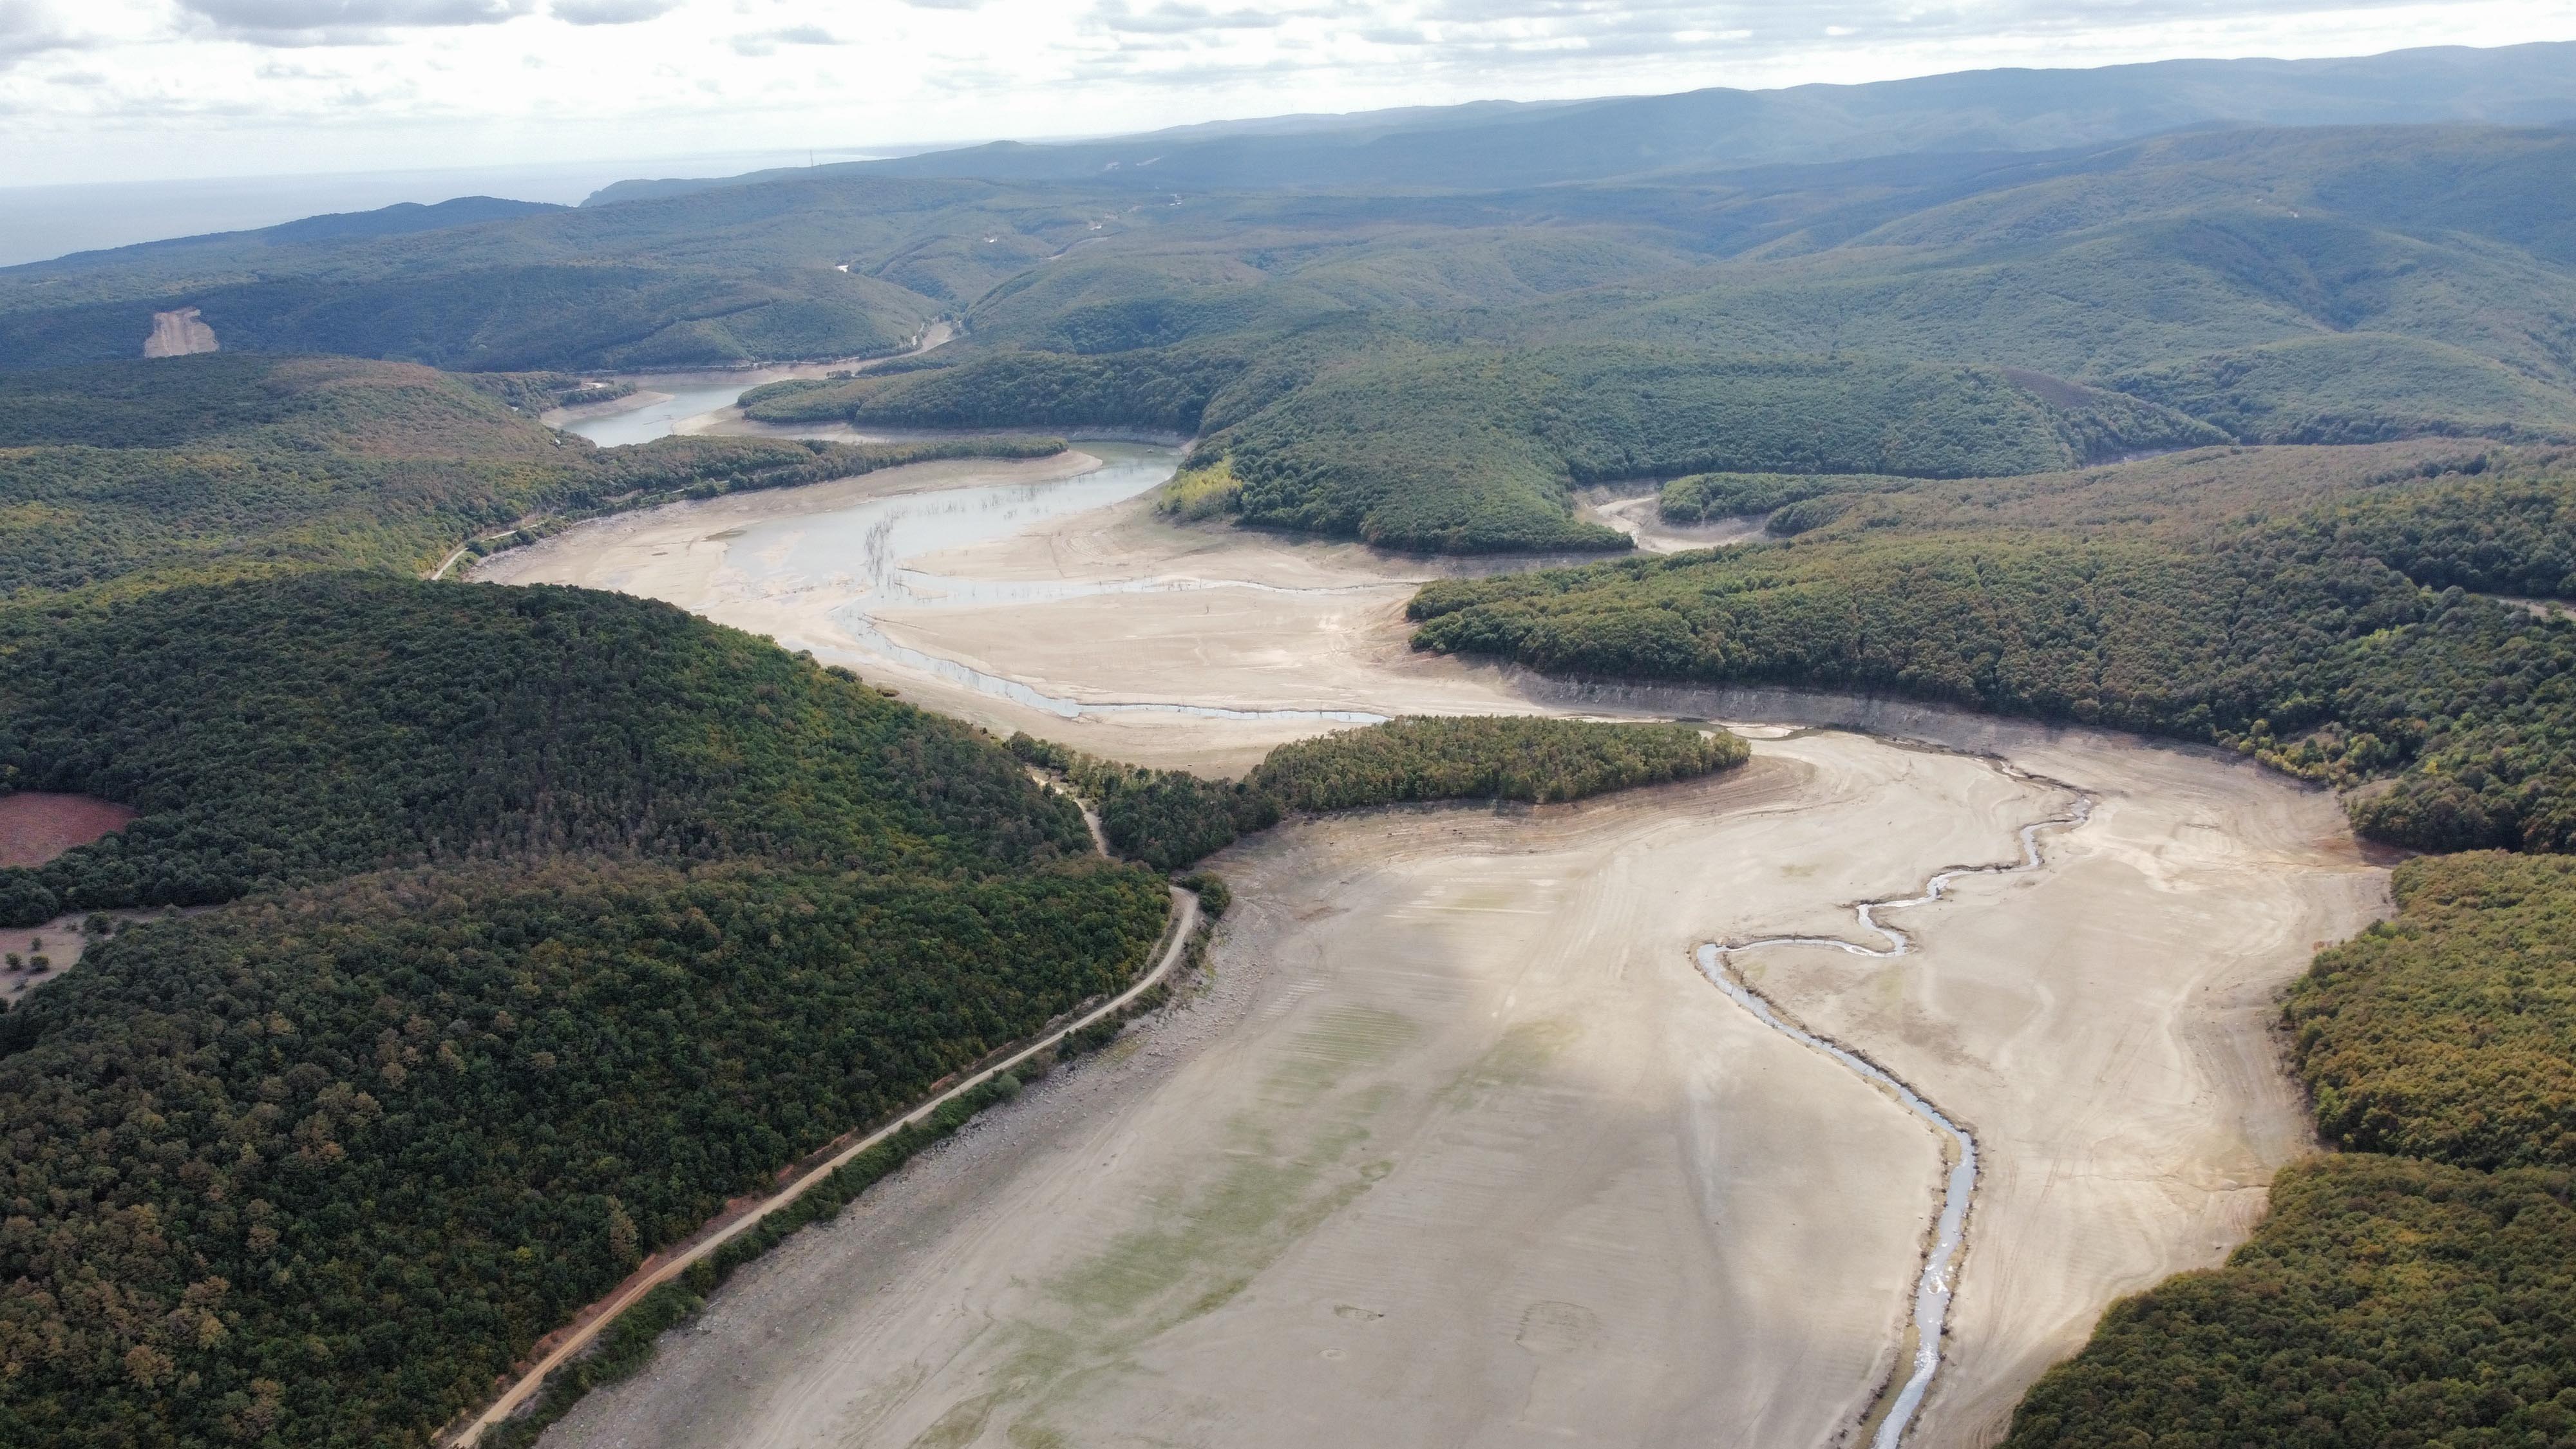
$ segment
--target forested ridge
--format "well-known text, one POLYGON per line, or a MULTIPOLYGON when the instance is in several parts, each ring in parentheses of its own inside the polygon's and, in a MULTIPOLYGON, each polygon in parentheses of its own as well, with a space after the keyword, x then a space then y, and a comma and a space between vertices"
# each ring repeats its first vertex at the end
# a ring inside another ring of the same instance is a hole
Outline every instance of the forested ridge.
POLYGON ((2488 1170, 2512 1167, 2576 1170, 2576 931, 2576 859, 2478 853, 2406 861, 2392 882, 2399 915, 2320 955, 2285 1003, 2295 1067, 2311 1091, 2321 1132, 2353 1150, 2390 1153, 2488 1170))
MULTIPOLYGON (((1569 486, 1723 471, 1926 477, 2019 474, 2214 442, 2344 444, 2443 436, 2525 443, 2576 442, 2576 246, 2567 241, 2569 143, 2563 131, 2486 126, 2235 127, 2066 153, 1839 159, 1789 171, 1718 166, 1525 189, 1334 187, 1285 195, 1256 175, 1139 205, 1132 174, 1029 180, 990 147, 958 162, 1002 168, 986 180, 846 168, 622 188, 599 204, 419 229, 343 228, 206 238, 0 271, 0 368, 131 359, 159 309, 194 305, 229 351, 348 353, 478 371, 662 368, 889 354, 938 318, 960 328, 947 346, 862 377, 776 384, 753 395, 757 418, 902 427, 1148 428, 1194 435, 1241 480, 1240 520, 1423 551, 1620 550, 1624 539, 1571 505, 1569 486)), ((1589 170, 1617 176, 1637 155, 1617 146, 1589 170)))
POLYGON ((1419 648, 1506 656, 1539 669, 1596 675, 1857 688, 2226 744, 2313 779, 2353 787, 2352 816, 2365 834, 2433 850, 2505 845, 2552 851, 2576 846, 2576 756, 2569 753, 2576 624, 2487 599, 2474 590, 2559 592, 2570 562, 2560 511, 2576 492, 2567 454, 2478 455, 2381 480, 2348 479, 2341 499, 2272 513, 2257 457, 2216 454, 2160 466, 2166 485, 2217 496, 2126 503, 2116 472, 2002 486, 1988 480, 1869 494, 1831 523, 1776 544, 1427 586, 1410 606, 1419 648))
POLYGON ((418 1443, 566 1314, 785 1162, 920 1095, 934 1079, 1126 979, 1163 927, 1165 890, 1149 873, 1091 860, 1079 815, 975 734, 761 642, 651 602, 569 589, 484 589, 367 575, 315 574, 155 591, 72 618, 0 658, 8 778, 131 801, 144 815, 122 833, 6 879, 14 920, 105 905, 233 903, 204 916, 128 928, 0 1021, 0 1104, 16 1127, 0 1176, 0 1439, 53 1444, 418 1443))
POLYGON ((572 377, 495 374, 469 381, 422 367, 343 359, 214 354, 33 373, 0 372, 0 604, 79 590, 271 573, 320 566, 422 571, 461 542, 524 520, 562 519, 750 489, 797 486, 914 462, 962 456, 1043 456, 1063 449, 1051 438, 959 438, 876 445, 694 435, 608 449, 541 427, 526 411, 580 384, 572 377))
POLYGON ((1164 870, 1180 870, 1293 812, 1319 813, 1409 802, 1487 800, 1550 803, 1714 773, 1741 765, 1749 758, 1749 745, 1726 730, 1685 724, 1623 723, 1514 716, 1436 717, 1407 717, 1278 745, 1240 781, 1212 781, 1183 770, 1158 770, 1108 761, 1021 733, 1007 745, 1022 760, 1057 772, 1097 808, 1104 836, 1116 851, 1164 870))
POLYGON ((1627 547, 1624 534, 1574 518, 1567 493, 1576 485, 1715 469, 1881 473, 1946 477, 2044 472, 2122 454, 2224 441, 2219 430, 2129 397, 1996 370, 1842 358, 1760 357, 1608 344, 1536 348, 1442 345, 1335 327, 1276 350, 1246 347, 1240 338, 1100 356, 1004 351, 951 368, 841 383, 777 384, 747 399, 750 416, 778 422, 845 419, 856 425, 1128 424, 1202 434, 1193 461, 1223 461, 1239 485, 1232 508, 1246 522, 1439 552, 1627 547))
POLYGON ((527 873, 489 866, 388 872, 122 933, 7 1018, 0 1088, 13 1127, 0 1207, 0 1436, 21 1444, 420 1443, 545 1333, 736 1195, 769 1185, 780 1165, 915 1101, 939 1078, 1126 979, 1163 928, 1164 891, 1140 872, 1098 864, 970 878, 746 863, 699 870, 569 859, 527 873))
POLYGON ((36 868, 0 871, 0 919, 196 906, 203 913, 122 927, 95 913, 84 959, 0 1021, 0 1441, 71 1446, 420 1445, 548 1333, 662 1247, 809 1151, 920 1099, 939 1079, 1131 979, 1166 924, 1168 892, 1152 873, 1094 858, 1078 811, 969 728, 899 703, 851 676, 652 601, 564 588, 469 588, 416 575, 474 533, 672 498, 819 481, 926 457, 1056 451, 1046 439, 864 446, 707 437, 597 450, 526 416, 583 384, 571 376, 457 378, 402 364, 221 354, 0 378, 0 792, 58 788, 131 804, 138 820, 36 868))
POLYGON ((199 904, 391 865, 590 851, 686 863, 746 856, 932 872, 1082 854, 1087 839, 1072 807, 1034 791, 1004 756, 961 726, 911 708, 760 641, 652 601, 566 588, 462 589, 362 575, 297 575, 275 581, 167 589, 75 619, 0 658, 0 782, 109 797, 144 813, 122 832, 36 868, 0 871, 0 893, 12 922, 40 921, 60 910, 199 904))
POLYGON ((1291 810, 1319 812, 1405 802, 1479 798, 1540 803, 1562 802, 1732 769, 1749 759, 1749 745, 1728 730, 1691 724, 1602 722, 1533 716, 1411 717, 1280 745, 1247 776, 1247 784, 1272 794, 1291 810))

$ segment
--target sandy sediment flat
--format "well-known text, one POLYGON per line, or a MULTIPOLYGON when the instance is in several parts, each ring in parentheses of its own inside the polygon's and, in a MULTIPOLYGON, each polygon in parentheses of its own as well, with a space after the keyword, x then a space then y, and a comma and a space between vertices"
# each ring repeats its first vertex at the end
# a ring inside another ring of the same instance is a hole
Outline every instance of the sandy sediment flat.
MULTIPOLYGON (((1372 713, 1533 711, 1510 682, 1517 672, 1410 652, 1402 607, 1422 581, 1495 566, 1490 562, 1406 559, 1351 545, 1310 545, 1222 527, 1179 527, 1160 521, 1141 497, 1000 539, 901 560, 924 575, 1082 587, 1147 581, 1238 586, 1094 594, 1044 603, 961 607, 925 584, 920 598, 872 610, 891 640, 1087 703, 1184 702, 1242 710, 1346 710, 1372 713)), ((966 460, 901 467, 817 487, 742 494, 595 521, 476 565, 474 579, 503 583, 570 583, 655 597, 852 668, 922 704, 1004 733, 1020 729, 1135 762, 1239 773, 1277 743, 1345 726, 1323 718, 1182 719, 1166 714, 1103 713, 1072 718, 1000 697, 869 651, 840 614, 866 587, 853 573, 789 574, 737 550, 738 533, 765 520, 793 520, 892 496, 983 484, 1061 484, 1100 467, 1098 457, 1078 451, 1028 462, 966 460)))
POLYGON ((1185 1058, 1092 1105, 1082 1128, 992 1172, 938 1228, 892 1250, 853 1221, 781 1278, 850 1287, 836 1303, 791 1280, 740 1297, 805 1305, 785 1346, 759 1310, 720 1315, 636 1386, 599 1399, 557 1433, 579 1444, 1227 1443, 1703 1442, 1751 1427, 1756 1443, 1812 1443, 1861 1410, 1889 1361, 1942 1158, 1921 1126, 1835 1065, 1752 1022, 1691 970, 1692 939, 1756 921, 1829 926, 1843 897, 1904 889, 1944 857, 1996 853, 2045 793, 1960 757, 1913 755, 1847 735, 1793 741, 1735 777, 1545 812, 1407 810, 1293 827, 1222 859, 1245 904, 1215 956, 1218 975, 1251 983, 1230 1020, 1173 1023, 1185 1058), (1926 828, 1901 839, 1885 826, 1918 809, 1926 828), (1854 853, 1837 837, 1865 830, 1883 847, 1854 853))
POLYGON ((896 494, 929 491, 997 478, 1034 484, 1058 481, 1099 466, 1097 459, 1076 452, 1050 458, 1012 462, 953 460, 909 465, 802 488, 746 492, 591 520, 531 546, 500 553, 477 563, 471 574, 476 581, 499 583, 563 583, 665 599, 724 622, 787 616, 794 606, 762 608, 767 596, 747 588, 743 580, 719 578, 726 567, 727 534, 758 521, 806 516, 896 494))
MULTIPOLYGON (((1217 985, 1116 1055, 1049 1084, 741 1279, 633 1385, 596 1397, 553 1435, 574 1445, 1242 1444, 1348 1442, 1828 1443, 1860 1413, 1893 1364, 1944 1161, 1930 1128, 1842 1067, 1757 1023, 1694 973, 1698 942, 1801 932, 1859 937, 1851 902, 1913 894, 1936 869, 2017 860, 2017 828, 2092 799, 2086 823, 2045 835, 2043 870, 1960 880, 1949 900, 1891 915, 1920 949, 1889 961, 1794 946, 1741 953, 1738 967, 1789 1016, 1869 1055, 1976 1134, 1984 1160, 1946 1353, 1913 1443, 1990 1444, 2027 1382, 2077 1345, 2107 1302, 2177 1270, 2216 1262, 2248 1232, 2273 1169, 2311 1144, 2269 1033, 2276 995, 2312 952, 2385 909, 2385 873, 2360 859, 2332 797, 2215 753, 1882 701, 1780 691, 1570 684, 1410 652, 1401 607, 1419 580, 1468 566, 1163 522, 1138 498, 905 560, 911 582, 868 606, 896 643, 1078 701, 1162 699, 1239 709, 1526 712, 1713 718, 1875 730, 1767 729, 1740 775, 1543 811, 1395 811, 1283 828, 1219 859, 1243 901, 1217 952, 1217 985)), ((1233 770, 1330 721, 1134 712, 1060 716, 870 652, 846 629, 853 576, 783 565, 801 544, 762 526, 905 491, 1013 478, 1051 487, 1089 466, 1073 457, 1034 464, 958 463, 616 518, 492 561, 481 577, 563 580, 650 594, 842 661, 936 709, 1147 763, 1233 770)))
POLYGON ((1577 497, 1584 516, 1630 535, 1641 552, 1662 554, 1706 548, 1758 538, 1763 533, 1763 515, 1731 516, 1696 524, 1667 523, 1660 517, 1660 491, 1622 497, 1617 490, 1599 487, 1582 490, 1577 497))
MULTIPOLYGON (((1219 858, 1245 903, 1215 956, 1224 991, 1151 1030, 1133 1059, 1087 1065, 980 1130, 958 1152, 743 1280, 639 1382, 594 1398, 554 1435, 573 1445, 1539 1443, 1823 1445, 1861 1413, 1890 1368, 1943 1161, 1928 1128, 1836 1065, 1756 1024, 1694 973, 1696 942, 1786 931, 1850 932, 1849 901, 1910 893, 1938 867, 2013 860, 2017 826, 2064 809, 2072 794, 1968 757, 1819 732, 1765 743, 1739 776, 1545 811, 1405 810, 1295 826, 1219 858)), ((2107 1299, 2240 1240, 2270 1170, 2304 1144, 2298 1109, 2269 1062, 2264 1003, 2319 932, 2348 927, 2373 901, 2378 878, 2335 839, 2325 798, 2202 756, 2067 736, 2030 757, 2097 797, 2094 821, 2051 841, 2044 871, 1962 883, 1954 900, 1894 916, 1924 949, 1887 963, 1807 949, 1748 955, 1747 971, 1788 1009, 1887 1064, 1976 1131, 1987 1159, 1946 1369, 1923 1419, 1923 1443, 1986 1443, 2027 1379, 2078 1341, 2107 1299)))
POLYGON ((2191 752, 2073 733, 2011 753, 2019 765, 2086 785, 2098 798, 2091 822, 2049 844, 2051 867, 2034 875, 1962 880, 1955 901, 1905 913, 1925 925, 1920 953, 1886 962, 1820 951, 1767 951, 1754 969, 1769 997, 1839 1039, 1865 1043, 1873 1057, 1974 1128, 1986 1156, 1951 1324, 1952 1353, 1927 1400, 1920 1445, 1992 1444, 2030 1380, 2081 1345, 2106 1303, 2186 1268, 2215 1267, 2254 1227, 2273 1170, 2314 1147, 2303 1105, 2283 1072, 2271 1032, 2279 991, 2321 943, 2342 939, 2387 909, 2384 874, 2359 860, 2333 798, 2191 752))

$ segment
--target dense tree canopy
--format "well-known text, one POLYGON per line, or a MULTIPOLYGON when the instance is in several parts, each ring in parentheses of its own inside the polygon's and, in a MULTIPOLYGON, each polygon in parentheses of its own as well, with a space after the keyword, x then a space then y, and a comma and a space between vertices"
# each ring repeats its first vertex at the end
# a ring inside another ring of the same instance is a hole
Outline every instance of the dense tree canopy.
POLYGON ((1430 585, 1411 604, 1419 648, 1505 656, 1547 671, 1689 680, 1752 680, 1894 692, 2001 711, 2231 744, 2303 775, 2345 786, 2388 777, 2352 799, 2355 823, 2378 837, 2430 849, 2576 847, 2576 624, 2484 598, 2460 587, 2556 587, 2568 564, 2559 511, 2576 492, 2567 459, 2544 453, 2489 470, 2401 476, 2277 517, 2260 508, 2215 521, 2181 512, 2095 523, 2093 490, 2036 483, 2006 505, 1986 483, 1875 493, 1831 523, 1782 544, 1430 585))
POLYGON ((132 927, 4 1018, 0 1105, 11 1130, 0 1163, 0 1440, 33 1446, 418 1445, 547 1331, 736 1195, 769 1183, 780 1166, 916 1100, 933 1081, 1126 979, 1163 927, 1165 892, 1150 876, 1102 863, 968 879, 743 863, 695 870, 572 859, 524 872, 490 865, 396 871, 249 902, 202 918, 132 927))
POLYGON ((2566 1174, 2521 1170, 2494 1175, 2395 1158, 2362 1155, 2322 1157, 2287 1168, 2273 1181, 2271 1217, 2222 1270, 2180 1276, 2111 1308, 2082 1354, 2044 1375, 2015 1413, 2008 1449, 2553 1449, 2576 1440, 2576 1226, 2566 1174))
POLYGON ((1242 781, 1209 781, 1185 771, 1128 767, 1018 733, 1008 743, 1016 757, 1061 773, 1098 808, 1103 833, 1115 850, 1163 870, 1178 870, 1279 819, 1286 811, 1324 812, 1409 802, 1460 800, 1568 801, 1620 789, 1705 775, 1737 766, 1749 758, 1749 746, 1727 731, 1688 725, 1632 724, 1530 717, 1408 717, 1276 746, 1242 781))
POLYGON ((1316 812, 1409 801, 1493 799, 1548 803, 1708 774, 1738 766, 1749 758, 1749 745, 1727 731, 1684 724, 1627 724, 1534 717, 1412 717, 1280 745, 1253 771, 1246 782, 1275 796, 1288 809, 1316 812))
POLYGON ((2124 453, 2224 441, 2218 430, 2125 396, 2006 370, 1834 358, 1754 357, 1601 343, 1533 348, 1456 345, 1348 325, 1301 331, 1272 351, 1233 337, 1099 356, 1004 350, 945 370, 768 388, 750 400, 751 416, 779 422, 845 418, 860 425, 1133 425, 1203 433, 1198 461, 1225 460, 1241 487, 1231 503, 1245 521, 1439 552, 1626 547, 1625 535, 1572 516, 1571 486, 1721 468, 1950 477, 2046 471, 2124 453))
POLYGON ((74 620, 0 658, 0 777, 13 788, 75 791, 134 805, 144 816, 119 834, 35 869, 0 872, 12 921, 41 921, 58 909, 207 904, 261 890, 408 862, 591 851, 683 862, 745 856, 938 871, 1082 853, 1086 836, 1072 807, 1037 788, 963 726, 916 710, 752 638, 654 602, 581 590, 459 588, 355 574, 165 590, 74 620))
POLYGON ((2392 1153, 2480 1169, 2526 1166, 2576 1170, 2576 929, 2576 859, 2480 853, 2409 860, 2394 874, 2399 916, 2321 954, 2286 1003, 2297 1068, 2314 1098, 2320 1132, 2353 1150, 2392 1153))

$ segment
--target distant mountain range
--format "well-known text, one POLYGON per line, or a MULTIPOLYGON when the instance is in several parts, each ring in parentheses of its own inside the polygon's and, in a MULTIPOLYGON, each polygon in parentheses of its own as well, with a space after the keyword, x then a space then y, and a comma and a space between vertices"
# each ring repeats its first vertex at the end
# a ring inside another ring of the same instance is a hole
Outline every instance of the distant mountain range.
POLYGON ((1671 95, 1528 104, 1501 102, 1219 123, 1065 145, 1006 142, 885 160, 696 180, 629 180, 601 189, 583 204, 600 205, 798 176, 834 174, 1109 184, 1150 189, 1384 186, 1478 190, 1927 152, 2029 151, 2105 143, 2195 126, 2293 126, 2468 121, 2527 126, 2576 123, 2576 42, 2491 48, 2427 47, 2362 58, 2303 60, 2185 60, 2089 69, 1973 71, 1859 85, 1812 85, 1765 91, 1713 88, 1671 95))

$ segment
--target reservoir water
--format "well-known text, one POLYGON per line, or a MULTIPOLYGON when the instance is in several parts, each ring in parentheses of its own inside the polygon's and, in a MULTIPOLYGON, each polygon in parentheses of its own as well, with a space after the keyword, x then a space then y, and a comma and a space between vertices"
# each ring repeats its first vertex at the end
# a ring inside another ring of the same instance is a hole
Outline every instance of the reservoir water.
POLYGON ((741 394, 764 379, 738 375, 718 382, 685 381, 674 379, 628 378, 644 391, 667 395, 638 407, 566 421, 561 428, 603 446, 621 446, 651 441, 670 434, 690 419, 732 407, 741 394))

